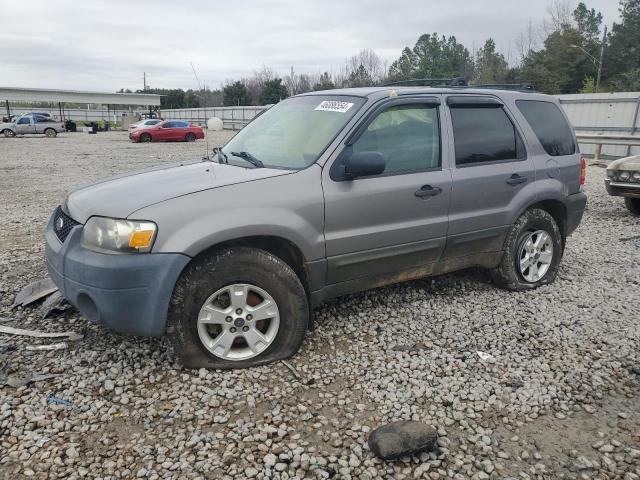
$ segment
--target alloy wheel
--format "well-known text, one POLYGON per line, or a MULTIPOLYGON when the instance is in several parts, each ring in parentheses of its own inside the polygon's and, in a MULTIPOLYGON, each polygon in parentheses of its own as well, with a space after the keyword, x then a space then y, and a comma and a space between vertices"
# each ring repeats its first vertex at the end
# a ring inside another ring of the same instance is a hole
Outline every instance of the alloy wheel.
POLYGON ((249 359, 265 351, 274 341, 278 332, 280 321, 278 306, 272 296, 263 289, 254 285, 242 283, 229 285, 218 290, 206 299, 201 308, 198 317, 197 326, 199 337, 202 343, 209 352, 218 357, 227 360, 236 361, 249 359))

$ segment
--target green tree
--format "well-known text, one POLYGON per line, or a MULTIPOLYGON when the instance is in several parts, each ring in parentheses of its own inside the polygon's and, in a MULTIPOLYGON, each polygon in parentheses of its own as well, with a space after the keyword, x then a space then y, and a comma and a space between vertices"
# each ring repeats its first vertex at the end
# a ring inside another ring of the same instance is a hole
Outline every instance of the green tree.
POLYGON ((335 83, 334 85, 331 75, 327 72, 323 72, 325 73, 321 74, 316 84, 314 84, 313 89, 315 91, 335 89, 335 83))
POLYGON ((223 89, 223 102, 224 106, 228 106, 251 105, 251 96, 248 91, 246 86, 241 81, 237 81, 226 85, 223 89))
POLYGON ((580 2, 573 12, 573 18, 578 31, 586 41, 591 42, 599 43, 600 28, 603 18, 601 12, 596 12, 593 8, 589 10, 584 3, 580 2))
POLYGON ((262 90, 260 94, 260 102, 264 105, 277 103, 281 100, 288 97, 288 92, 286 87, 282 83, 282 79, 278 78, 274 78, 265 82, 262 90))
POLYGON ((621 0, 620 4, 621 22, 613 24, 604 56, 603 69, 603 76, 608 79, 610 84, 623 85, 628 84, 628 80, 621 79, 626 73, 640 68, 640 0, 621 0))
POLYGON ((389 77, 394 80, 418 78, 446 78, 462 76, 469 78, 473 71, 473 62, 468 50, 452 36, 446 37, 439 37, 437 33, 421 35, 412 50, 406 47, 399 58, 393 62, 389 70, 389 77))
POLYGON ((481 84, 502 83, 506 83, 509 69, 508 64, 503 55, 497 52, 495 43, 493 39, 489 38, 481 49, 477 52, 474 67, 474 83, 481 84))

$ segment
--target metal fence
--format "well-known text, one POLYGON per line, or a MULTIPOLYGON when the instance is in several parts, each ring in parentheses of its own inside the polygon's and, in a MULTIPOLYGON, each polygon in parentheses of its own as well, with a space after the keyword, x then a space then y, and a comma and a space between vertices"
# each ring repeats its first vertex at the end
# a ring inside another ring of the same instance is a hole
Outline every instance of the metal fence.
POLYGON ((640 92, 623 92, 615 93, 561 95, 557 96, 575 129, 582 153, 596 157, 611 159, 631 155, 640 154, 640 146, 631 146, 630 143, 640 144, 630 140, 625 144, 604 141, 598 142, 593 136, 622 136, 640 139, 640 92))
POLYGON ((269 107, 263 106, 238 106, 236 107, 220 107, 198 108, 168 109, 161 111, 161 117, 165 119, 186 120, 200 125, 205 126, 207 120, 213 117, 220 118, 223 122, 224 129, 236 130, 240 130, 252 119, 260 112, 269 107))

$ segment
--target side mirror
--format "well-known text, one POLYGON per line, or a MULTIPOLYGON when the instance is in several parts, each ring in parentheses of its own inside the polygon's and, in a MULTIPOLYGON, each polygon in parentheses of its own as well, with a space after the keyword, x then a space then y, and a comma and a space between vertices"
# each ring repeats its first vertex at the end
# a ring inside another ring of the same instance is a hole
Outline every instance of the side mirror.
POLYGON ((344 177, 349 180, 359 177, 378 175, 384 172, 386 164, 385 158, 382 153, 374 151, 366 151, 364 152, 357 152, 347 159, 344 168, 344 177))

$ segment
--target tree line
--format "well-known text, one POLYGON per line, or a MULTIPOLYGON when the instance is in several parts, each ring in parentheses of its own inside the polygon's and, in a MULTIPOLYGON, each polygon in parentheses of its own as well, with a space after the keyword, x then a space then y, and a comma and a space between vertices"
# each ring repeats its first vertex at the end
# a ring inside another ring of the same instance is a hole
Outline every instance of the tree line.
POLYGON ((165 89, 150 88, 143 92, 162 94, 161 108, 175 108, 213 106, 260 105, 273 104, 289 96, 312 91, 351 87, 364 87, 411 79, 464 77, 470 84, 510 84, 533 83, 538 91, 550 94, 640 90, 640 0, 619 0, 620 18, 605 35, 601 13, 581 2, 574 9, 569 0, 555 0, 548 8, 547 16, 540 25, 529 24, 515 42, 515 51, 499 52, 493 38, 488 38, 480 49, 471 51, 453 36, 425 33, 419 37, 413 47, 406 46, 399 57, 388 66, 372 49, 365 49, 348 59, 338 73, 296 73, 292 67, 288 75, 280 76, 265 65, 251 77, 228 81, 219 89, 204 88, 199 90, 165 89), (596 90, 597 76, 601 53, 603 57, 600 82, 596 90))

